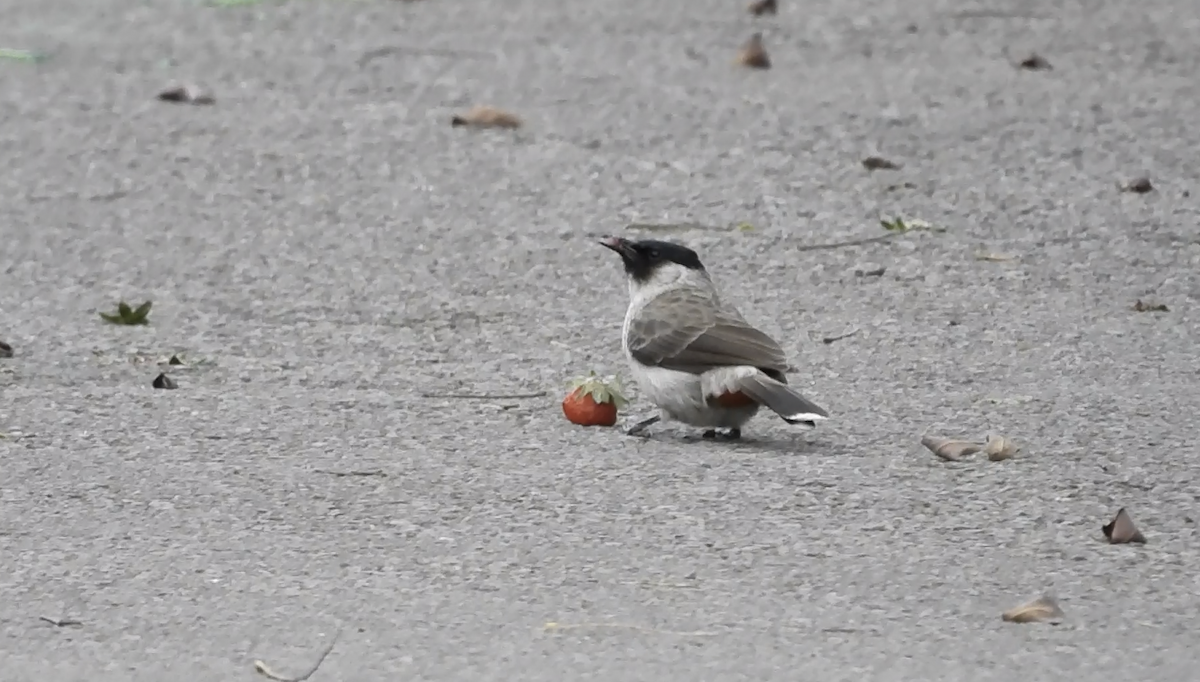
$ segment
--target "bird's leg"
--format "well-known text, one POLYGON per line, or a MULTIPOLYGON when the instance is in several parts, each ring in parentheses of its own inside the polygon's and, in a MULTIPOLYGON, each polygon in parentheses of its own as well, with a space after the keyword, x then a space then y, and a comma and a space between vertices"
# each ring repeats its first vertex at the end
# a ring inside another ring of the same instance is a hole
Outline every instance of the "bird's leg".
POLYGON ((741 435, 740 428, 730 428, 726 429, 712 429, 708 430, 703 433, 703 438, 708 439, 735 440, 740 439, 741 435))
POLYGON ((643 432, 649 427, 659 422, 661 419, 661 415, 656 415, 639 422, 626 431, 626 435, 640 437, 648 437, 648 435, 643 432))

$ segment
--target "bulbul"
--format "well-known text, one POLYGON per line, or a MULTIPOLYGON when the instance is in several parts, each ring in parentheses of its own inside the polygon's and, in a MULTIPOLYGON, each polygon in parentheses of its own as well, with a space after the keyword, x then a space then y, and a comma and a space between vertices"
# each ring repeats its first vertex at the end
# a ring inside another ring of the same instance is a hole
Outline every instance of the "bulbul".
POLYGON ((792 371, 782 347, 766 334, 749 324, 734 307, 721 300, 710 276, 694 251, 679 244, 654 240, 633 241, 617 237, 605 237, 600 243, 621 256, 627 277, 630 299, 623 327, 623 346, 633 377, 644 395, 659 408, 661 414, 636 424, 628 433, 635 435, 664 418, 707 429, 704 438, 740 439, 742 426, 764 406, 788 422, 809 429, 829 413, 788 386, 785 372, 792 371))

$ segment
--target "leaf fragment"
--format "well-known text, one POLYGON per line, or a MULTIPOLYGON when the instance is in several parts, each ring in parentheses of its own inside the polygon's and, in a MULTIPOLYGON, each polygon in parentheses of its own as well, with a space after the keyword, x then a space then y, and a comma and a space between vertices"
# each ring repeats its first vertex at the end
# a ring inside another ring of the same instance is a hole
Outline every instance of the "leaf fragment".
POLYGON ((1132 307, 1133 312, 1170 312, 1166 304, 1146 302, 1140 299, 1138 299, 1132 307))
POLYGON ((1045 595, 1037 599, 1004 612, 1002 616, 1003 621, 1023 624, 1028 623, 1048 622, 1053 623, 1061 622, 1065 615, 1055 598, 1049 595, 1045 595))
POLYGON ((1051 64, 1043 57, 1036 53, 1031 53, 1018 63, 1018 67, 1025 70, 1042 71, 1053 70, 1051 64))
POLYGON ((31 63, 40 63, 45 61, 50 57, 47 54, 29 50, 10 48, 0 48, 0 59, 12 61, 31 63))
POLYGON ((522 122, 515 114, 490 106, 476 105, 466 112, 452 117, 450 124, 454 127, 466 126, 480 128, 491 128, 514 129, 522 127, 522 122))
POLYGON ((176 383, 164 373, 160 373, 152 382, 152 387, 156 389, 172 390, 178 388, 176 383))
POLYGON ((1002 461, 1013 458, 1020 453, 1021 448, 1015 444, 1012 440, 1004 436, 989 434, 986 438, 986 442, 984 447, 984 451, 990 461, 1002 461))
POLYGON ((736 64, 743 67, 763 70, 771 68, 771 62, 763 44, 762 32, 756 32, 740 47, 735 60, 736 64))
POLYGON ((1139 177, 1119 186, 1122 191, 1141 194, 1149 193, 1155 189, 1150 180, 1146 177, 1139 177))
POLYGON ((756 16, 761 16, 766 14, 777 15, 777 0, 758 0, 751 3, 747 8, 748 12, 756 16))
POLYGON ((157 96, 158 100, 172 103, 196 105, 212 105, 216 103, 215 96, 193 85, 178 85, 163 90, 157 96))
POLYGON ((982 449, 979 444, 967 441, 953 440, 927 435, 922 438, 921 443, 938 457, 947 461, 958 461, 967 456, 977 453, 982 449))
POLYGON ((1125 508, 1120 508, 1111 522, 1101 527, 1103 533, 1110 544, 1124 544, 1129 543, 1146 544, 1146 537, 1137 529, 1125 508))
POLYGON ((879 156, 868 156, 862 160, 862 164, 868 171, 883 170, 898 170, 902 168, 900 164, 879 156))

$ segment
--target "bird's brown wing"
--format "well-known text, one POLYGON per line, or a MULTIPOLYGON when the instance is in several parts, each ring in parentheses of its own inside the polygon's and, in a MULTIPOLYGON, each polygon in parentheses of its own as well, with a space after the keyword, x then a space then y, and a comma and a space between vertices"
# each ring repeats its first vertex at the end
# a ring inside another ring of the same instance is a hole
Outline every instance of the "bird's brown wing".
POLYGON ((748 323, 734 308, 723 306, 713 293, 691 288, 684 288, 666 292, 645 305, 629 326, 627 340, 632 356, 643 364, 699 374, 717 367, 746 365, 781 374, 789 369, 784 352, 774 340, 748 323))

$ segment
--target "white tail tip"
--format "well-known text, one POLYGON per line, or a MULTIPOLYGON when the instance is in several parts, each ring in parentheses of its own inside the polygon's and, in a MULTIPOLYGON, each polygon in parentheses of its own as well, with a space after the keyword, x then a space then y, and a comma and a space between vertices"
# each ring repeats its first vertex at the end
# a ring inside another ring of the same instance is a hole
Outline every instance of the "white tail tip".
POLYGON ((814 427, 816 422, 822 421, 828 419, 826 416, 813 413, 798 413, 798 414, 786 416, 784 420, 790 423, 798 425, 805 425, 810 428, 814 427))

